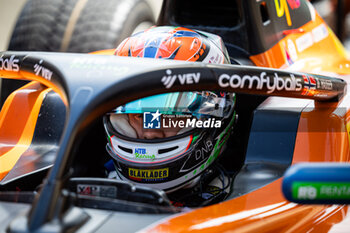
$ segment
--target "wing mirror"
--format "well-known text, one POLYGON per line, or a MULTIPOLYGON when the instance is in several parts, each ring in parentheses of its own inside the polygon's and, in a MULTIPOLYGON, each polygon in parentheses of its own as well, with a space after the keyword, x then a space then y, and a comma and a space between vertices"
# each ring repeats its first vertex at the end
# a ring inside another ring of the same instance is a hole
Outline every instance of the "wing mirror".
POLYGON ((350 165, 346 163, 302 163, 294 165, 287 170, 284 177, 282 187, 285 198, 292 202, 303 204, 350 204, 350 165))

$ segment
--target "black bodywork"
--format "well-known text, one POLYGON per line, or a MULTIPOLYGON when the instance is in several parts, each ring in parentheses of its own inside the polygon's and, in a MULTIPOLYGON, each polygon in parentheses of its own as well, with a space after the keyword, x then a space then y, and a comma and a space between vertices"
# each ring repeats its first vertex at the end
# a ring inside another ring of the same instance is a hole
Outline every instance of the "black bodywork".
POLYGON ((291 15, 292 25, 288 26, 287 22, 284 17, 280 18, 277 16, 274 2, 264 0, 260 1, 230 0, 205 1, 195 0, 191 1, 181 0, 164 0, 162 8, 157 24, 160 25, 168 25, 181 26, 211 32, 222 37, 229 51, 230 55, 233 60, 249 60, 249 56, 262 53, 270 49, 286 36, 285 31, 299 28, 308 22, 312 20, 311 12, 307 1, 300 1, 301 5, 298 9, 294 9, 291 15))

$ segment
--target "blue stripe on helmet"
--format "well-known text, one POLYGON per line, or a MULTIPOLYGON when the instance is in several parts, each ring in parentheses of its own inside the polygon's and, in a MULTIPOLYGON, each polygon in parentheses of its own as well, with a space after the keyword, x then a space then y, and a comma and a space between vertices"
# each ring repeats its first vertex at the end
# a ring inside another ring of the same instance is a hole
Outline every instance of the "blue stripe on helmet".
POLYGON ((157 38, 153 38, 150 40, 146 41, 145 45, 144 56, 144 57, 149 58, 156 58, 156 55, 159 47, 163 39, 164 38, 159 37, 157 38))

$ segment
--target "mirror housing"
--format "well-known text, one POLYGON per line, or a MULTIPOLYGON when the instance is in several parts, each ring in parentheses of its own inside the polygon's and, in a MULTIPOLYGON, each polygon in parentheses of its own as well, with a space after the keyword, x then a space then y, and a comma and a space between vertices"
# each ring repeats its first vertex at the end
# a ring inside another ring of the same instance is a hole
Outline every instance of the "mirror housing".
POLYGON ((350 164, 346 163, 301 163, 292 166, 285 173, 282 186, 284 196, 289 201, 302 204, 350 204, 350 164))

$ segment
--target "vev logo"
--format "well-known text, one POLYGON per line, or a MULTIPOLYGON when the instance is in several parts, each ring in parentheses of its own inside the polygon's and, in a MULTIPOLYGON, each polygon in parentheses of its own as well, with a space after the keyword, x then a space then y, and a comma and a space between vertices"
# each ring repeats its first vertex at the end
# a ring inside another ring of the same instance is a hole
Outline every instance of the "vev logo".
POLYGON ((43 61, 44 60, 40 60, 39 63, 35 64, 34 67, 34 71, 37 76, 40 76, 50 81, 52 76, 53 72, 46 68, 42 66, 41 65, 43 61))
POLYGON ((9 58, 6 58, 0 57, 0 70, 13 71, 17 72, 18 70, 19 72, 19 64, 18 66, 19 59, 15 59, 17 58, 13 55, 9 58))
POLYGON ((178 74, 172 75, 172 71, 168 69, 167 71, 166 69, 166 76, 163 76, 162 80, 161 80, 163 84, 164 84, 166 88, 171 88, 177 79, 180 83, 182 85, 186 84, 190 84, 199 83, 200 79, 200 73, 196 73, 178 74))
POLYGON ((281 91, 281 90, 292 91, 298 91, 302 90, 302 79, 296 79, 294 75, 290 73, 290 78, 284 78, 286 79, 280 78, 275 72, 275 76, 271 78, 267 76, 265 72, 260 73, 260 77, 256 76, 245 75, 242 77, 236 74, 231 76, 227 74, 220 75, 218 82, 221 87, 226 87, 239 88, 243 89, 247 84, 248 89, 252 89, 255 83, 255 90, 262 90, 265 86, 269 94, 276 90, 281 91))
POLYGON ((143 117, 143 128, 146 129, 159 129, 161 128, 161 124, 160 120, 161 112, 160 114, 158 109, 156 112, 144 112, 143 117))

